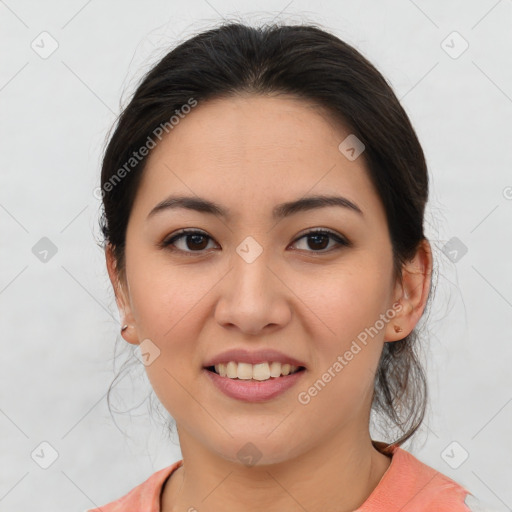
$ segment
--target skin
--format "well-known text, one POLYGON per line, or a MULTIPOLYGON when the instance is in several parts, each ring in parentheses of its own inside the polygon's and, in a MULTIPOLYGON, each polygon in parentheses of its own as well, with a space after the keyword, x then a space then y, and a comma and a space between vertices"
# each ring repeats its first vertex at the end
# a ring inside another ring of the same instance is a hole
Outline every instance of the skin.
POLYGON ((402 282, 394 279, 391 243, 383 206, 368 177, 363 156, 351 162, 337 148, 349 132, 317 108, 295 98, 245 95, 199 103, 151 152, 128 224, 126 242, 126 273, 118 273, 110 246, 106 251, 107 266, 123 323, 130 327, 122 333, 127 342, 135 345, 148 338, 160 349, 160 355, 145 369, 156 394, 176 422, 184 463, 167 481, 162 496, 162 512, 188 511, 191 507, 203 511, 327 511, 353 511, 365 501, 389 467, 390 459, 372 447, 368 426, 374 378, 383 344, 408 336, 421 317, 429 292, 432 258, 428 242, 421 244, 414 258, 404 266, 402 282), (304 362, 307 369, 297 386, 267 402, 255 404, 229 398, 212 386, 203 369, 206 359, 235 346, 250 349, 273 347, 304 362), (359 334, 398 302, 402 309, 306 406, 297 401, 297 392, 307 390, 349 347, 359 334), (335 206, 295 214, 276 223, 270 216, 274 205, 314 194, 340 194, 358 205, 364 215, 335 206), (167 210, 145 220, 152 208, 171 193, 207 198, 231 210, 231 219, 185 209, 167 210), (175 242, 176 252, 157 245, 181 228, 195 228, 208 234, 202 245, 186 237, 175 242), (235 248, 249 235, 261 245, 263 253, 250 264, 239 256, 235 248), (330 229, 353 243, 345 248, 332 239, 308 240, 302 233, 311 228, 330 229), (241 463, 236 453, 249 441, 262 453, 258 463, 250 468, 241 463), (394 325, 403 328, 397 335, 394 325))

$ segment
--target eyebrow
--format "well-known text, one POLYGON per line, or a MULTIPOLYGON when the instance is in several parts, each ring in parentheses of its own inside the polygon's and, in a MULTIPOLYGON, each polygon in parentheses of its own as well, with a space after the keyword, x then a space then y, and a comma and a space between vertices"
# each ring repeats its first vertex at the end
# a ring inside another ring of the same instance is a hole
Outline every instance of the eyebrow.
MULTIPOLYGON (((300 212, 309 211, 322 208, 335 206, 345 208, 355 212, 363 216, 362 210, 353 202, 346 198, 341 196, 323 195, 315 195, 301 198, 297 200, 280 204, 274 207, 272 211, 272 216, 274 220, 279 220, 300 212)), ((148 220, 158 213, 166 210, 182 208, 218 216, 228 220, 232 217, 231 211, 216 203, 200 197, 184 196, 169 196, 157 204, 149 213, 146 220, 148 220)))

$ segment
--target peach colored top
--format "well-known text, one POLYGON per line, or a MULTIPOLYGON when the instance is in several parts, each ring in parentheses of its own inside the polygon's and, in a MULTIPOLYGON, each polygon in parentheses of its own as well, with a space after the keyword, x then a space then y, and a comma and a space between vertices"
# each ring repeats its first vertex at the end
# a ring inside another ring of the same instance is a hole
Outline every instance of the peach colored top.
MULTIPOLYGON (((367 499, 355 512, 396 512, 400 510, 404 512, 470 512, 470 508, 464 503, 469 491, 448 477, 418 460, 413 455, 396 445, 387 445, 379 441, 372 442, 383 453, 391 455, 391 463, 376 487, 367 499)), ((91 509, 85 512, 161 512, 160 500, 163 487, 166 481, 176 469, 184 463, 182 459, 165 468, 158 471, 123 497, 99 508, 91 509)))

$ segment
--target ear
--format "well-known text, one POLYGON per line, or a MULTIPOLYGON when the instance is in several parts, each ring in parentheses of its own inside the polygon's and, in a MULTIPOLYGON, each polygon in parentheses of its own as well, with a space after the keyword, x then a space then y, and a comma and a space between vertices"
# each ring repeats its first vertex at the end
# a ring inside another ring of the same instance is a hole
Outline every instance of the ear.
POLYGON ((107 243, 105 250, 106 263, 110 281, 115 292, 115 297, 121 320, 121 326, 125 325, 129 326, 121 334, 127 343, 135 344, 139 344, 134 316, 133 316, 126 279, 118 272, 116 261, 111 244, 107 243))
POLYGON ((427 302, 431 284, 431 278, 433 261, 431 247, 428 241, 425 239, 420 242, 415 256, 402 267, 402 279, 397 281, 394 294, 394 303, 399 302, 402 307, 396 314, 394 318, 387 323, 385 331, 385 336, 384 341, 391 342, 403 339, 412 332, 422 315, 427 302), (401 328, 401 332, 396 332, 395 327, 401 328))

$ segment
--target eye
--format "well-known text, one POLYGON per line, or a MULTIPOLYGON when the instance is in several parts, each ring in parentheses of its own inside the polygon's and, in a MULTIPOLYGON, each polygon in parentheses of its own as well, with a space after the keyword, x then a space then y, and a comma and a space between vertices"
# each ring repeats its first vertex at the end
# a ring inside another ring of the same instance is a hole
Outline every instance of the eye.
POLYGON ((208 245, 208 240, 212 240, 210 236, 201 231, 195 230, 185 229, 169 238, 165 239, 160 245, 161 247, 179 251, 190 254, 191 253, 201 253, 208 245), (180 242, 182 246, 178 247, 177 242, 180 242))
MULTIPOLYGON (((207 249, 209 240, 213 240, 210 236, 201 231, 189 229, 184 229, 163 241, 159 245, 163 248, 167 248, 174 251, 179 251, 188 255, 195 253, 201 254, 207 249), (177 244, 181 242, 181 247, 177 244)), ((349 247, 351 244, 347 239, 336 233, 325 229, 318 229, 316 230, 311 230, 295 240, 294 244, 304 239, 307 239, 307 244, 311 250, 305 249, 308 252, 321 252, 319 253, 329 252, 343 246, 349 247), (334 247, 329 247, 330 241, 334 241, 334 247)))
POLYGON ((328 252, 331 250, 339 248, 343 246, 349 247, 351 244, 347 239, 336 233, 328 230, 322 229, 320 230, 312 230, 306 233, 297 239, 295 243, 303 239, 307 239, 307 245, 315 250, 307 252, 328 252), (329 242, 334 240, 336 242, 332 248, 332 245, 329 249, 325 250, 329 246, 329 242))

